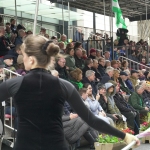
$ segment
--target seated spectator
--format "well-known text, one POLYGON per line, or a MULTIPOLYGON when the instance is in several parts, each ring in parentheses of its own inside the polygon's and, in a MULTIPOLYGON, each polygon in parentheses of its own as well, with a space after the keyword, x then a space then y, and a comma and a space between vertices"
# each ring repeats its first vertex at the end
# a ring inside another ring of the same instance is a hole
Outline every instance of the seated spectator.
POLYGON ((56 63, 55 69, 58 71, 60 79, 61 78, 67 80, 69 80, 69 76, 67 72, 65 64, 66 64, 66 60, 62 57, 58 58, 58 59, 56 63))
POLYGON ((5 66, 1 59, 0 60, 0 83, 2 83, 4 78, 5 78, 5 74, 3 73, 3 69, 5 66))
MULTIPOLYGON (((3 58, 3 60, 5 67, 6 68, 14 72, 16 72, 16 70, 13 65, 13 56, 9 55, 5 55, 3 58)), ((10 72, 9 71, 5 71, 6 79, 10 78, 10 72)))
POLYGON ((93 60, 90 58, 89 58, 85 60, 85 66, 82 71, 83 73, 83 77, 85 77, 85 74, 87 70, 91 70, 91 69, 93 65, 93 60))
POLYGON ((106 60, 110 60, 110 52, 109 51, 105 51, 104 54, 104 59, 106 60))
POLYGON ((82 87, 83 89, 83 84, 81 83, 82 77, 82 71, 78 68, 70 72, 70 82, 74 85, 77 90, 81 89, 82 87))
POLYGON ((100 81, 102 77, 98 69, 98 60, 97 59, 93 59, 93 65, 91 69, 95 72, 96 80, 96 81, 100 81))
POLYGON ((117 70, 118 69, 120 72, 121 70, 121 64, 120 60, 117 60, 118 66, 117 70))
POLYGON ((50 62, 48 66, 47 65, 47 69, 50 73, 52 71, 50 70, 55 70, 55 64, 56 62, 55 57, 52 56, 50 59, 50 62))
POLYGON ((77 41, 74 46, 74 50, 78 49, 78 48, 82 50, 82 43, 78 41, 77 41))
POLYGON ((140 123, 139 122, 139 113, 129 104, 127 102, 122 95, 122 94, 119 93, 120 88, 118 84, 117 83, 116 89, 116 93, 114 97, 115 103, 118 109, 120 110, 121 114, 123 114, 127 119, 127 124, 128 128, 129 128, 134 131, 135 135, 138 134, 139 134, 140 123))
POLYGON ((10 49, 10 47, 9 47, 7 42, 6 41, 4 34, 4 27, 1 27, 0 25, 0 57, 6 55, 10 49))
POLYGON ((112 119, 106 116, 106 114, 98 101, 100 97, 100 96, 98 93, 96 96, 96 100, 92 94, 92 88, 90 84, 86 84, 85 87, 87 86, 87 92, 88 96, 86 100, 87 101, 89 105, 88 104, 89 108, 93 114, 103 120, 109 124, 112 124, 110 125, 114 126, 114 123, 112 119))
POLYGON ((43 27, 41 27, 40 34, 44 36, 46 33, 46 29, 43 27))
POLYGON ((127 86, 131 92, 134 92, 134 88, 130 79, 131 75, 129 70, 124 70, 124 71, 128 76, 127 75, 127 80, 125 82, 127 86))
POLYGON ((18 37, 16 37, 14 45, 15 44, 16 45, 24 43, 23 42, 23 36, 24 38, 26 34, 24 30, 22 29, 21 28, 18 32, 18 37))
POLYGON ((98 66, 98 70, 103 78, 104 75, 105 73, 105 59, 104 58, 100 58, 98 61, 99 65, 98 66))
POLYGON ((116 60, 112 60, 111 63, 111 67, 115 68, 113 69, 118 69, 118 62, 116 60))
POLYGON ((84 59, 82 57, 82 49, 81 48, 77 48, 76 47, 74 56, 75 60, 75 66, 80 69, 82 70, 83 69, 85 65, 84 64, 84 59))
POLYGON ((65 58, 66 60, 66 66, 68 67, 68 71, 72 71, 77 68, 75 65, 74 51, 74 49, 72 48, 70 48, 66 50, 67 57, 65 58))
POLYGON ((98 50, 97 48, 96 53, 96 58, 98 61, 101 57, 102 59, 102 50, 98 50))
POLYGON ((96 142, 97 136, 98 136, 95 130, 94 130, 87 125, 78 115, 78 114, 75 113, 71 107, 67 102, 65 102, 64 107, 64 115, 62 117, 64 131, 65 137, 67 140, 72 146, 72 147, 77 148, 79 146, 79 142, 82 136, 88 141, 90 145, 90 149, 93 149, 94 147, 94 142, 96 142))
POLYGON ((101 84, 98 84, 98 89, 100 97, 98 101, 102 107, 108 117, 109 117, 114 121, 115 121, 119 118, 117 118, 117 114, 109 114, 108 111, 108 100, 106 96, 106 90, 105 85, 101 84))
POLYGON ((122 67, 122 71, 127 70, 129 70, 128 66, 129 64, 127 60, 124 60, 121 65, 122 65, 121 69, 122 67))
POLYGON ((120 82, 119 81, 120 71, 118 69, 114 69, 113 80, 116 84, 120 82))
POLYGON ((90 48, 90 54, 89 58, 94 59, 96 59, 96 51, 93 47, 91 50, 90 48))
POLYGON ((150 72, 149 71, 145 71, 144 74, 145 75, 145 79, 146 81, 150 81, 150 72))
POLYGON ((59 78, 59 74, 57 70, 51 70, 51 74, 54 76, 59 78))
POLYGON ((139 76, 138 80, 139 82, 145 80, 145 77, 142 71, 143 70, 136 70, 139 72, 138 76, 139 76))
POLYGON ((67 37, 64 33, 62 36, 61 34, 61 37, 59 41, 62 42, 60 41, 64 42, 65 46, 69 43, 67 41, 67 37))
POLYGON ((131 73, 130 80, 132 83, 133 88, 136 89, 134 88, 138 85, 139 73, 137 70, 131 70, 131 73))
POLYGON ((120 76, 118 80, 119 80, 120 88, 120 89, 128 95, 129 95, 133 92, 132 91, 131 92, 127 85, 125 81, 129 78, 128 77, 127 73, 122 71, 121 73, 120 71, 120 76))
POLYGON ((110 67, 111 67, 111 62, 108 60, 106 60, 105 63, 105 68, 110 67))
POLYGON ((65 46, 64 42, 59 42, 58 45, 60 49, 59 53, 64 54, 65 54, 65 46))
POLYGON ((17 64, 17 59, 18 55, 22 55, 21 49, 21 45, 23 44, 19 44, 17 45, 16 46, 16 47, 8 51, 8 55, 10 55, 14 56, 14 62, 12 63, 17 64))
POLYGON ((87 54, 86 50, 82 50, 82 59, 85 60, 88 58, 87 55, 87 54))
POLYGON ((44 34, 44 37, 48 39, 50 38, 48 34, 44 34))
POLYGON ((145 105, 142 98, 142 94, 144 90, 141 86, 138 85, 137 87, 136 85, 135 92, 133 92, 129 98, 128 103, 136 110, 141 114, 147 115, 147 114, 149 110, 149 108, 145 106, 145 105))
POLYGON ((114 81, 114 86, 112 83, 108 82, 109 83, 105 83, 106 91, 106 95, 108 102, 108 113, 113 114, 117 114, 117 118, 119 118, 115 121, 117 121, 116 123, 117 127, 118 125, 122 127, 120 128, 125 128, 125 123, 127 123, 123 120, 121 112, 119 110, 116 105, 114 100, 114 96, 116 93, 116 88, 115 88, 117 84, 116 85, 114 81))
POLYGON ((94 98, 97 94, 97 86, 95 80, 95 72, 91 70, 87 70, 89 71, 86 71, 85 78, 84 77, 82 81, 85 85, 85 83, 89 83, 92 87, 93 91, 92 89, 92 92, 94 96, 94 98))
POLYGON ((23 61, 23 55, 18 55, 17 62, 17 66, 18 64, 16 72, 21 75, 24 76, 26 74, 25 67, 23 61))
POLYGON ((26 33, 26 36, 33 34, 34 33, 30 30, 29 29, 26 33))
POLYGON ((145 58, 142 58, 142 61, 139 63, 141 64, 140 67, 141 71, 143 69, 146 69, 145 65, 146 66, 147 63, 145 58), (145 66, 143 66, 144 64, 145 66))
POLYGON ((102 77, 101 83, 104 84, 108 82, 110 79, 111 81, 114 74, 114 68, 110 67, 107 67, 105 71, 106 74, 102 77))

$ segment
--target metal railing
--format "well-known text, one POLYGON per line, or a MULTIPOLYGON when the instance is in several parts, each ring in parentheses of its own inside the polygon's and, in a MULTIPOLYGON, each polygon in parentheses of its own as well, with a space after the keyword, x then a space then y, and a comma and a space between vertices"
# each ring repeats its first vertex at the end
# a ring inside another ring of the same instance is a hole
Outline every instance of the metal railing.
MULTIPOLYGON (((36 24, 37 28, 36 32, 37 32, 38 35, 40 31, 41 26, 42 27, 46 29, 48 35, 49 34, 51 36, 58 36, 59 34, 59 39, 61 37, 61 33, 58 32, 50 29, 49 28, 45 28, 45 27, 38 24, 36 24)), ((23 24, 26 24, 24 25, 27 30, 33 30, 33 22, 26 20, 28 19, 23 18, 19 19, 18 17, 17 22, 17 24, 22 24, 22 22, 25 22, 23 24)), ((0 14, 0 17, 4 18, 3 19, 3 24, 7 23, 8 21, 9 23, 11 18, 15 18, 15 16, 8 15, 4 14, 0 14)))
POLYGON ((141 70, 141 67, 145 68, 147 71, 150 71, 150 67, 147 66, 132 60, 126 57, 120 56, 119 58, 123 61, 124 60, 128 61, 129 65, 129 68, 132 69, 141 70))

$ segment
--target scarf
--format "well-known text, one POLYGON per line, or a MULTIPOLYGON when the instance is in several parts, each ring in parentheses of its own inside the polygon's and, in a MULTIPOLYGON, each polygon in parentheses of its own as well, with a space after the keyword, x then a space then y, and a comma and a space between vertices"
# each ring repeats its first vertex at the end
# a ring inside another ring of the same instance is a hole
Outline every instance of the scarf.
POLYGON ((79 87, 79 89, 83 88, 83 84, 80 82, 78 82, 70 81, 75 84, 79 87))

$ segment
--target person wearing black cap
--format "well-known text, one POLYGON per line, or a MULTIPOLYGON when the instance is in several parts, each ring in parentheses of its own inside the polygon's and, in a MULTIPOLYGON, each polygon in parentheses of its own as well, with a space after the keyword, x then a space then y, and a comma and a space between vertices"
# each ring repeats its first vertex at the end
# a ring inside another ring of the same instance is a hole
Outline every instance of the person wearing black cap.
POLYGON ((133 92, 132 91, 131 92, 125 82, 128 78, 128 76, 126 72, 121 71, 120 74, 120 76, 118 80, 119 80, 120 85, 120 89, 124 92, 126 92, 127 95, 129 95, 133 92))
POLYGON ((149 71, 145 71, 144 73, 145 79, 146 81, 150 81, 150 72, 149 71))
POLYGON ((138 84, 139 72, 136 70, 131 70, 131 74, 130 79, 132 83, 134 90, 135 88, 138 84))

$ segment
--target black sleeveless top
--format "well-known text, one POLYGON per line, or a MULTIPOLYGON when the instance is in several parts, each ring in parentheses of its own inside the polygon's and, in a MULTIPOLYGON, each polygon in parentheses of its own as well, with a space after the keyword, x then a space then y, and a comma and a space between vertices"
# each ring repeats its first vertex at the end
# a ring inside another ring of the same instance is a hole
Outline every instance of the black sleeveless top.
POLYGON ((78 93, 74 87, 68 82, 64 80, 56 78, 49 74, 46 70, 37 68, 32 70, 26 75, 22 77, 17 77, 13 79, 8 80, 5 82, 0 84, 0 100, 2 101, 6 99, 11 96, 14 98, 14 103, 17 111, 18 119, 18 125, 17 138, 15 146, 15 150, 69 150, 65 141, 62 123, 63 106, 66 99, 71 106, 78 114, 78 115, 92 127, 101 132, 108 133, 112 135, 117 136, 123 139, 125 135, 123 132, 119 131, 103 121, 93 115, 84 104, 78 93))

